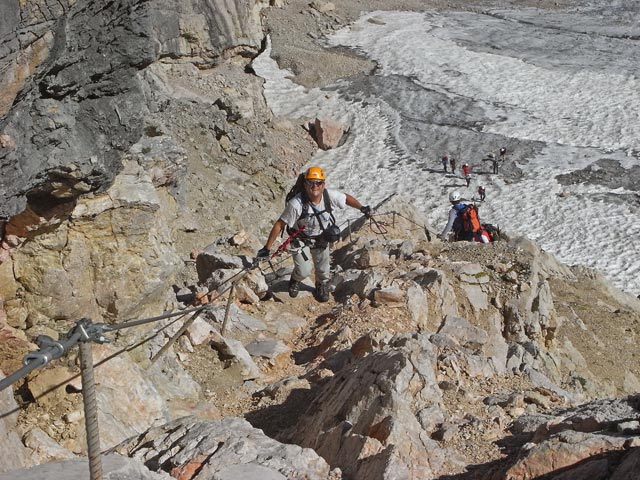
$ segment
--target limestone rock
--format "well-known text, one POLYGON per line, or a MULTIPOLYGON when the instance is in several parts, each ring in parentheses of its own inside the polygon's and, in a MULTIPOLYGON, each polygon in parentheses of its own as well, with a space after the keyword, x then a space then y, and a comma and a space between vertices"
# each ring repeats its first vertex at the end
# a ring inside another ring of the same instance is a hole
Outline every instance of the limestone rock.
POLYGON ((451 316, 447 315, 443 324, 438 333, 447 335, 455 340, 458 344, 472 348, 477 348, 487 343, 489 337, 486 331, 471 324, 466 320, 459 317, 451 316))
POLYGON ((433 302, 435 307, 434 316, 440 318, 447 314, 457 316, 458 314, 458 304, 455 293, 445 273, 439 270, 421 268, 407 273, 404 277, 412 280, 422 287, 434 298, 433 302))
MULTIPOLYGON (((234 304, 230 304, 229 313, 227 323, 227 328, 229 332, 233 332, 234 336, 248 336, 253 338, 257 332, 267 330, 267 325, 260 320, 247 314, 234 304)), ((225 316, 226 306, 218 306, 204 312, 203 316, 217 323, 221 329, 225 316)))
POLYGON ((205 342, 209 337, 213 331, 213 327, 209 323, 204 320, 200 318, 196 318, 193 322, 188 328, 186 333, 192 345, 199 345, 205 342))
POLYGON ((67 460, 77 457, 72 452, 62 447, 47 435, 45 432, 38 428, 34 428, 28 432, 23 436, 23 441, 25 445, 33 451, 33 460, 36 465, 42 464, 54 461, 67 460))
MULTIPOLYGON (((63 478, 67 480, 86 480, 89 473, 89 467, 87 458, 75 458, 71 460, 52 462, 26 469, 16 470, 0 475, 0 480, 14 480, 18 478, 22 480, 40 480, 44 478, 63 478)), ((127 457, 115 454, 101 455, 104 480, 116 480, 130 478, 142 480, 173 480, 171 476, 164 472, 152 472, 138 461, 127 457)))
POLYGON ((327 2, 320 0, 315 0, 310 3, 310 6, 316 10, 321 13, 324 13, 329 12, 335 10, 335 5, 331 2, 327 2))
POLYGON ((276 358, 280 355, 290 352, 290 348, 285 345, 282 341, 270 338, 259 338, 244 346, 251 356, 258 356, 270 359, 276 358))
POLYGON ((313 448, 333 465, 339 466, 346 475, 355 478, 435 478, 447 462, 455 462, 454 455, 447 455, 435 442, 425 435, 415 413, 428 405, 437 404, 441 398, 435 376, 435 352, 425 336, 417 335, 413 337, 399 337, 382 351, 374 352, 346 366, 323 386, 303 417, 291 430, 291 438, 300 445, 313 448))
POLYGON ((128 454, 142 461, 149 469, 156 470, 163 469, 177 472, 192 467, 198 470, 198 478, 229 478, 230 472, 259 472, 264 475, 272 475, 263 478, 279 478, 278 474, 284 478, 298 480, 328 480, 330 472, 328 464, 312 450, 292 445, 282 444, 268 437, 241 418, 228 417, 213 421, 198 420, 193 417, 185 417, 160 427, 154 428, 115 447, 114 451, 128 454))
MULTIPOLYGON (((337 147, 347 129, 343 124, 337 121, 329 119, 324 119, 316 118, 314 124, 314 134, 319 147, 323 150, 328 150, 337 147)), ((326 9, 328 4, 324 4, 326 9)))
POLYGON ((412 320, 419 329, 426 329, 429 316, 429 307, 426 295, 423 289, 418 284, 414 284, 407 289, 407 307, 411 315, 412 320))
POLYGON ((490 280, 489 274, 482 268, 482 266, 476 263, 468 263, 454 263, 453 266, 461 281, 470 284, 481 284, 488 283, 490 280))
POLYGON ((395 286, 384 288, 374 291, 373 299, 377 304, 388 305, 399 305, 404 303, 404 293, 399 287, 395 286))
POLYGON ((25 299, 31 310, 49 318, 76 320, 84 316, 95 318, 125 316, 139 310, 140 306, 161 298, 172 283, 173 272, 181 262, 171 243, 165 220, 160 212, 160 201, 148 175, 136 163, 128 163, 107 194, 80 202, 73 211, 71 222, 62 226, 53 232, 40 235, 21 248, 14 256, 15 278, 28 290, 25 299))
MULTIPOLYGON (((34 460, 29 449, 25 448, 20 438, 15 431, 19 411, 18 406, 13 397, 13 393, 11 387, 0 391, 0 412, 4 413, 0 419, 0 451, 2 451, 2 462, 0 462, 0 478, 4 477, 8 479, 18 477, 11 477, 1 474, 13 470, 29 466, 34 464, 34 460)), ((5 378, 5 376, 0 370, 0 378, 5 378)))
POLYGON ((376 241, 373 241, 365 244, 347 255, 341 263, 345 269, 353 268, 363 270, 384 265, 389 263, 389 257, 383 250, 383 245, 376 241))
POLYGON ((213 244, 206 247, 203 251, 199 253, 196 259, 196 267, 199 279, 202 282, 206 281, 209 276, 216 270, 223 269, 241 269, 251 265, 249 261, 240 257, 226 254, 220 252, 215 244, 213 244))
POLYGON ((380 272, 373 270, 367 270, 363 271, 357 270, 349 270, 337 276, 338 284, 335 290, 335 294, 336 298, 344 298, 356 295, 362 299, 367 298, 374 290, 383 278, 380 272))
MULTIPOLYGON (((12 104, 1 133, 11 136, 16 148, 1 151, 3 187, 0 191, 0 217, 11 217, 25 210, 27 195, 36 191, 49 198, 55 197, 59 176, 53 171, 59 166, 74 163, 79 174, 74 183, 83 182, 93 192, 106 190, 119 171, 123 154, 142 136, 145 116, 154 108, 154 99, 144 93, 148 87, 139 71, 162 57, 188 58, 195 64, 214 65, 220 62, 225 52, 234 49, 247 55, 257 54, 263 38, 259 10, 269 2, 225 2, 225 8, 216 8, 214 4, 189 2, 178 5, 171 1, 149 3, 130 0, 106 5, 65 0, 42 8, 31 8, 19 2, 3 3, 2 17, 10 20, 0 64, 10 72, 2 76, 0 110, 5 115, 12 104), (46 62, 55 38, 65 38, 55 50, 55 57, 46 62), (37 87, 30 77, 42 65, 37 87), (17 92, 24 93, 14 105, 17 92)), ((75 190, 65 183, 65 188, 72 199, 85 192, 75 190)))
MULTIPOLYGON (((165 422, 168 418, 167 404, 147 374, 136 364, 129 359, 127 355, 119 355, 111 358, 106 362, 98 366, 94 370, 97 385, 96 394, 98 409, 98 418, 100 429, 101 446, 108 448, 131 436, 146 430, 148 426, 165 422), (123 397, 128 400, 123 403, 123 397)), ((102 345, 93 348, 94 361, 98 363, 103 359, 111 356, 114 352, 113 347, 102 345)), ((78 425, 78 429, 81 434, 85 425, 78 425)))
POLYGON ((258 366, 253 361, 250 355, 240 341, 229 338, 226 338, 214 331, 211 342, 213 347, 219 351, 225 357, 235 360, 240 364, 242 377, 246 380, 260 378, 262 374, 258 366))

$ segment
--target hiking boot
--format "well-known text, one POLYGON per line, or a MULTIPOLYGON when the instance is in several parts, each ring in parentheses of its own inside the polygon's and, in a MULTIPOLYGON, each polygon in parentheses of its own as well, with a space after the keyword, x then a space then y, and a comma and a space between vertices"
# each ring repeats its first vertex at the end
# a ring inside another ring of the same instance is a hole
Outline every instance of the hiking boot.
POLYGON ((329 288, 328 283, 324 282, 322 283, 317 283, 316 286, 316 297, 317 301, 322 302, 327 302, 329 299, 329 288))
POLYGON ((292 277, 289 282, 288 289, 289 297, 294 298, 298 296, 300 288, 300 282, 296 281, 292 277))

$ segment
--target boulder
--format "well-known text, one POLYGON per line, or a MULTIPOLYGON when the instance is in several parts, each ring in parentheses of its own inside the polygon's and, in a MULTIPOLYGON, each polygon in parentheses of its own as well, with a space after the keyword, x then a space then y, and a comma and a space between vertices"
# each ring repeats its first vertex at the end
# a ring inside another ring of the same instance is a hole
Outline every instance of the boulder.
POLYGON ((313 127, 314 135, 319 147, 323 150, 328 150, 338 146, 347 128, 341 123, 331 119, 324 119, 316 118, 313 127))
POLYGON ((61 446, 39 428, 33 428, 23 436, 24 445, 33 451, 33 463, 37 465, 55 461, 68 460, 76 457, 71 451, 61 446))
POLYGON ((224 337, 216 332, 214 330, 212 337, 211 343, 214 348, 219 351, 224 358, 231 359, 239 363, 241 369, 240 372, 243 379, 248 380, 262 377, 262 374, 259 368, 253 361, 250 354, 245 348, 240 341, 224 337))

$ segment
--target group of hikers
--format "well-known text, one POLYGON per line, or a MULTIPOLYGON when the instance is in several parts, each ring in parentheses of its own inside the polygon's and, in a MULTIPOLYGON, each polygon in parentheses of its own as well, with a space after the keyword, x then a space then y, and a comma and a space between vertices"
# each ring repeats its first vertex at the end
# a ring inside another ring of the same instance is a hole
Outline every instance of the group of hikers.
MULTIPOLYGON (((487 156, 481 160, 484 161, 490 161, 492 165, 492 173, 497 175, 499 172, 499 164, 505 161, 506 157, 506 147, 500 147, 498 156, 492 152, 487 154, 487 156)), ((456 166, 457 162, 454 156, 445 153, 441 158, 444 174, 449 173, 448 168, 450 168, 450 173, 456 174, 456 166)), ((470 185, 471 181, 471 168, 468 163, 464 163, 461 167, 461 171, 466 183, 467 189, 470 185)), ((482 201, 484 201, 484 187, 479 186, 478 191, 482 201)))
MULTIPOLYGON (((328 302, 330 295, 329 285, 330 275, 330 245, 341 238, 341 233, 333 213, 333 209, 356 208, 370 219, 372 212, 368 205, 363 205, 352 195, 325 187, 326 173, 320 166, 312 166, 299 176, 295 184, 287 196, 284 210, 272 226, 266 242, 257 253, 257 258, 269 258, 279 252, 271 253, 276 240, 285 230, 290 237, 278 248, 288 247, 292 253, 294 268, 288 283, 288 292, 291 298, 298 296, 303 281, 310 276, 313 267, 315 274, 315 298, 320 302, 328 302)), ((480 224, 477 206, 473 203, 465 204, 462 195, 457 189, 448 195, 451 206, 445 228, 438 236, 442 241, 472 241, 488 243, 497 239, 499 235, 498 229, 489 224, 480 224)), ((455 159, 446 155, 441 158, 445 171, 448 165, 455 172, 455 159)), ((469 165, 465 163, 462 168, 468 187, 470 183, 470 172, 469 165)), ((485 201, 485 188, 479 185, 478 192, 480 201, 485 201)), ((505 149, 501 148, 500 157, 504 159, 505 149)), ((497 166, 495 155, 486 157, 492 159, 497 166)), ((493 173, 497 173, 496 165, 493 173)))

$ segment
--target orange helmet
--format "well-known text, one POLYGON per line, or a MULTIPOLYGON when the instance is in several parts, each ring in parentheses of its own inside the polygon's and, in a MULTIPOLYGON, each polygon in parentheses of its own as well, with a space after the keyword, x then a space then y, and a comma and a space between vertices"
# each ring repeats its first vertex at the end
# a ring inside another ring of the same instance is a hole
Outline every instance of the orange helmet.
POLYGON ((326 177, 324 170, 320 167, 316 166, 312 166, 314 167, 311 167, 307 170, 305 175, 305 179, 312 180, 319 180, 323 181, 327 178, 326 177))

